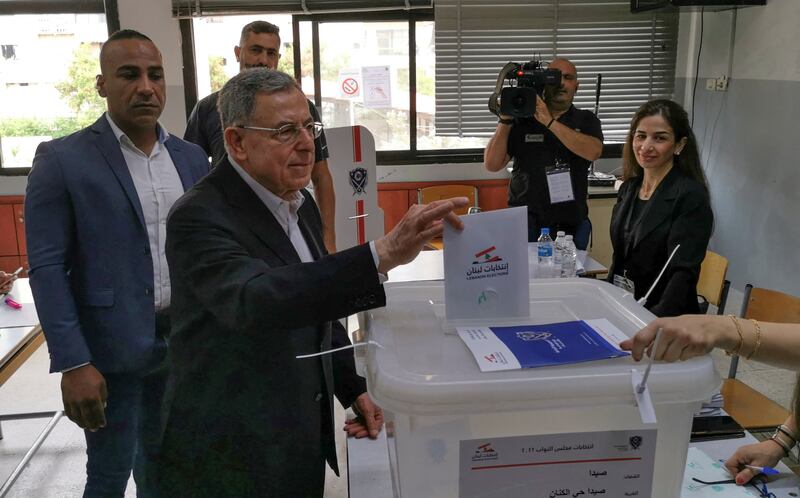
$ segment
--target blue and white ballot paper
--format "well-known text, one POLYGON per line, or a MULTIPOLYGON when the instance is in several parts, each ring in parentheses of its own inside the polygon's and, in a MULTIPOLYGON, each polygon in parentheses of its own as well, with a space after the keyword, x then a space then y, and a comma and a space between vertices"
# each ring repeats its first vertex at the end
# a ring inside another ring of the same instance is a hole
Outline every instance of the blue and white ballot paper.
POLYGON ((630 355, 617 346, 628 337, 606 319, 595 319, 538 325, 474 327, 457 327, 457 332, 472 353, 482 371, 498 371, 566 364, 620 357, 630 355))
POLYGON ((529 288, 529 268, 527 238, 527 211, 524 206, 499 210, 460 217, 464 225, 464 230, 459 232, 448 225, 444 224, 444 248, 445 306, 447 320, 479 319, 488 320, 513 317, 518 318, 528 317, 530 313, 529 288))

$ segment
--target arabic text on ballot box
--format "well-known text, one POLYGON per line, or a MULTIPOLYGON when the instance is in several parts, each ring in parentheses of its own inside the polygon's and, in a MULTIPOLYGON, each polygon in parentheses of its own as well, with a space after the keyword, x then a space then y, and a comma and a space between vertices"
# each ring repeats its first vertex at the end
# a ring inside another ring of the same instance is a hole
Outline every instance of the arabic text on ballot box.
POLYGON ((593 432, 493 438, 460 441, 459 498, 512 498, 601 497, 605 498, 630 497, 649 498, 651 494, 657 429, 593 432))

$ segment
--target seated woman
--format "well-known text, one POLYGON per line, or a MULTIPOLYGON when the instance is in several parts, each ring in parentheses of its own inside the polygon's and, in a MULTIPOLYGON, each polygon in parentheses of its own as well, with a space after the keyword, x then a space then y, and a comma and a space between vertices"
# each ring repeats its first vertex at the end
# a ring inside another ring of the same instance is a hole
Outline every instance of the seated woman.
POLYGON ((646 294, 676 246, 681 245, 661 278, 644 305, 657 316, 670 316, 698 312, 696 286, 712 229, 713 219, 707 184, 701 165, 695 137, 691 129, 686 112, 677 103, 667 100, 653 100, 641 106, 634 116, 623 152, 624 182, 620 189, 611 220, 611 240, 614 252, 609 281, 633 293, 637 300, 646 294))
MULTIPOLYGON (((744 320, 729 316, 688 315, 677 317, 656 319, 630 339, 620 343, 622 349, 631 351, 633 358, 637 361, 642 359, 645 351, 651 347, 658 330, 662 330, 657 351, 650 351, 650 355, 656 360, 672 362, 706 354, 714 348, 718 348, 778 367, 792 369, 800 369, 800 324, 759 323, 754 320, 744 320)), ((796 445, 799 434, 798 414, 800 414, 800 381, 795 388, 791 415, 769 440, 740 447, 724 464, 739 485, 744 485, 759 472, 747 466, 774 466, 796 445)))

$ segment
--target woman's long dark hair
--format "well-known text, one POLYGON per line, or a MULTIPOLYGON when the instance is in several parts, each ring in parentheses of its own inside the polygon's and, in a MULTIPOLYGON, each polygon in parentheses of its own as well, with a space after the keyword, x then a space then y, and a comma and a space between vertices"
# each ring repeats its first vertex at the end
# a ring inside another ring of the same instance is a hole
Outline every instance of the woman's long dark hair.
POLYGON ((702 167, 696 139, 690 125, 687 113, 679 104, 667 99, 657 99, 645 103, 638 109, 633 118, 623 151, 623 179, 626 180, 643 175, 643 169, 636 160, 633 149, 632 142, 635 131, 639 123, 643 118, 655 115, 661 115, 672 128, 676 143, 686 137, 686 144, 679 155, 674 156, 674 164, 684 175, 694 179, 700 183, 708 190, 708 183, 702 167))

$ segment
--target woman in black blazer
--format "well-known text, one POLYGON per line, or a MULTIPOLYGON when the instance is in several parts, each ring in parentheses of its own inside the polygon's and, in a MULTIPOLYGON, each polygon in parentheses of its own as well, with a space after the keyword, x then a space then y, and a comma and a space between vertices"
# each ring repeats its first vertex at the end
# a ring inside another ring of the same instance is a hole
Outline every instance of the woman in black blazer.
POLYGON ((680 247, 644 306, 657 316, 671 316, 699 312, 696 295, 697 281, 712 230, 713 218, 706 179, 701 166, 696 140, 689 123, 687 113, 676 103, 669 100, 655 100, 642 105, 633 118, 623 153, 624 182, 618 193, 618 201, 613 210, 610 229, 614 252, 609 281, 632 292, 637 300, 646 294, 676 246, 680 247))

